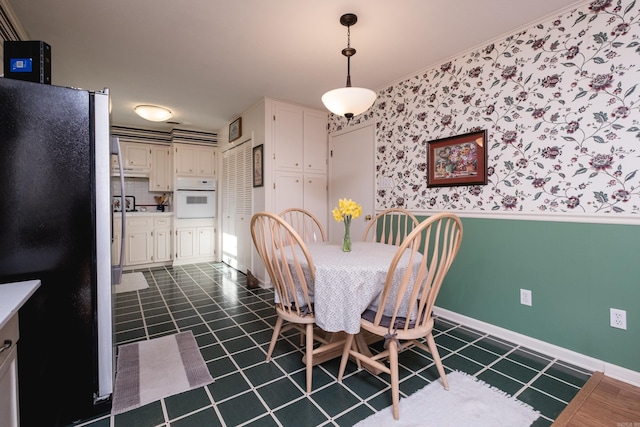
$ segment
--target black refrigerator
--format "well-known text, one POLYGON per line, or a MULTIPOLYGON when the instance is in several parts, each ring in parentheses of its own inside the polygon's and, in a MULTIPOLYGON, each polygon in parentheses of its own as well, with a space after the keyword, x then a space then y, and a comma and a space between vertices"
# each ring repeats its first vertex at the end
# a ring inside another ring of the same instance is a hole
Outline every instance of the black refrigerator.
POLYGON ((112 291, 110 174, 109 99, 108 91, 96 92, 22 81, 0 77, 0 284, 40 278, 41 286, 19 311, 18 379, 21 426, 58 426, 108 410, 113 386, 114 369, 112 319, 112 291))

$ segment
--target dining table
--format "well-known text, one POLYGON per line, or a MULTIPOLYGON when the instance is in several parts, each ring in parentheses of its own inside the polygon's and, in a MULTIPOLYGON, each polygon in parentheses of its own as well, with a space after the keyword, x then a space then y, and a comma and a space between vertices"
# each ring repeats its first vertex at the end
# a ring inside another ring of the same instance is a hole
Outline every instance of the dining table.
MULTIPOLYGON (((398 249, 398 246, 374 242, 352 242, 351 252, 343 252, 342 245, 325 242, 313 242, 306 245, 315 266, 315 280, 311 282, 307 263, 303 263, 302 268, 309 284, 309 294, 313 302, 316 325, 336 339, 336 333, 343 332, 356 335, 356 341, 360 347, 365 346, 360 327, 361 315, 367 309, 377 310, 381 294, 385 284, 390 265, 398 249)), ((396 287, 409 266, 410 258, 408 253, 400 259, 391 285, 396 287)), ((416 274, 420 264, 421 255, 412 260, 412 274, 416 274)), ((327 360, 338 355, 328 355, 317 361, 327 360)), ((390 307, 386 312, 393 313, 390 307)))

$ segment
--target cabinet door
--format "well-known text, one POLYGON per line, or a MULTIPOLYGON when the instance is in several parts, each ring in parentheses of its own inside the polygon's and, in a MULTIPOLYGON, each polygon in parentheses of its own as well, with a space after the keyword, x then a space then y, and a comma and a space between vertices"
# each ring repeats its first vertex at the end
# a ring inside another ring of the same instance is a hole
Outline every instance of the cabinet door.
POLYGON ((197 151, 197 176, 208 177, 214 177, 215 165, 215 148, 211 147, 200 147, 197 151))
POLYGON ((213 255, 214 251, 214 227, 198 227, 197 232, 198 234, 197 239, 197 256, 208 256, 213 255))
POLYGON ((150 164, 150 148, 147 144, 129 143, 125 143, 124 146, 124 154, 125 162, 124 162, 127 167, 140 168, 149 168, 150 164))
POLYGON ((18 392, 18 377, 16 353, 17 353, 17 348, 14 344, 7 354, 8 357, 0 364, 0 425, 8 427, 19 427, 18 392))
POLYGON ((127 232, 127 244, 125 248, 126 258, 125 265, 132 265, 150 263, 153 259, 153 238, 151 230, 136 230, 127 232))
POLYGON ((304 172, 322 173, 326 174, 327 168, 327 146, 328 142, 327 133, 327 125, 328 121, 326 113, 304 110, 304 142, 303 146, 304 156, 304 172))
POLYGON ((302 171, 303 157, 303 110, 299 107, 278 103, 274 103, 274 131, 275 153, 275 170, 302 171))
POLYGON ((196 176, 197 160, 197 150, 195 146, 183 145, 176 145, 174 153, 175 157, 174 159, 176 166, 176 174, 182 176, 196 176))
POLYGON ((275 172, 275 181, 274 202, 275 212, 278 213, 286 209, 295 207, 300 208, 304 207, 303 191, 303 181, 302 174, 287 172, 275 172))
POLYGON ((326 175, 319 174, 317 175, 305 174, 303 179, 304 181, 304 198, 303 207, 317 217, 326 231, 328 224, 327 224, 329 213, 327 198, 327 179, 326 175))
POLYGON ((171 260, 171 254, 172 250, 171 243, 171 229, 154 229, 154 262, 160 262, 167 261, 171 260))
POLYGON ((151 149, 151 167, 149 183, 149 191, 170 191, 172 188, 171 169, 170 160, 171 150, 167 147, 158 146, 151 149))
POLYGON ((185 258, 194 256, 195 240, 195 228, 182 228, 177 230, 177 240, 176 244, 177 248, 177 258, 185 258))

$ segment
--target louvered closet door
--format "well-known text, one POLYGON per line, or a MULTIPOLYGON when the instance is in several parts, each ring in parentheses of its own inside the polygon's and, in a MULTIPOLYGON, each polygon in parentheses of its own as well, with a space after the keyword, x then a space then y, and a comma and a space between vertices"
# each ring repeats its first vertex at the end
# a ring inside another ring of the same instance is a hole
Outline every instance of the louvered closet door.
POLYGON ((227 151, 223 155, 223 206, 222 210, 223 220, 223 240, 222 245, 223 261, 238 270, 246 273, 247 268, 250 264, 251 254, 251 238, 249 229, 252 211, 252 145, 250 140, 227 151))

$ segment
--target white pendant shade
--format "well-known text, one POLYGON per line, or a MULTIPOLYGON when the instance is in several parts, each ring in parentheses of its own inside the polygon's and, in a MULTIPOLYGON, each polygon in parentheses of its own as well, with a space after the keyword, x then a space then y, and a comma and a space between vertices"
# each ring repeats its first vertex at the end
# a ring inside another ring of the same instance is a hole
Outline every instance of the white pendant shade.
POLYGON ((140 105, 135 107, 135 112, 141 117, 147 120, 157 122, 163 121, 167 120, 172 117, 172 112, 166 108, 152 105, 140 105))
POLYGON ((343 87, 326 92, 321 99, 326 108, 336 115, 344 116, 348 114, 357 115, 367 111, 373 104, 377 97, 376 93, 369 89, 357 87, 343 87))

